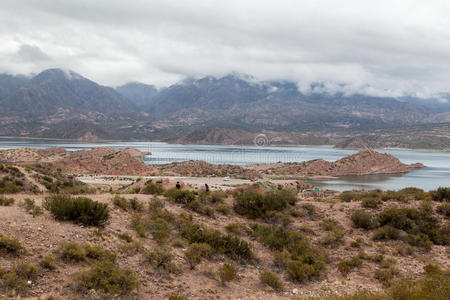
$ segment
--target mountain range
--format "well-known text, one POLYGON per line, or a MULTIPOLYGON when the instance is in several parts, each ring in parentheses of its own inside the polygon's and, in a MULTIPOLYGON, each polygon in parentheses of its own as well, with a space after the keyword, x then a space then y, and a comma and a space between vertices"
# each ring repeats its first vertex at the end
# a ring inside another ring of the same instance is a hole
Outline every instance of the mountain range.
POLYGON ((259 82, 247 76, 232 74, 219 78, 209 76, 198 79, 188 79, 165 88, 158 89, 151 85, 135 82, 114 88, 98 84, 72 71, 49 69, 31 77, 0 74, 0 136, 17 136, 78 139, 93 137, 98 139, 143 140, 175 140, 189 142, 189 137, 198 142, 202 141, 196 133, 214 140, 223 140, 231 144, 234 136, 241 142, 261 131, 271 132, 272 136, 287 136, 278 139, 280 143, 299 143, 312 134, 330 138, 354 131, 361 132, 392 127, 419 126, 429 124, 444 124, 450 121, 450 104, 444 100, 429 99, 429 101, 411 97, 394 98, 359 95, 330 94, 325 92, 301 93, 295 83, 283 81, 259 82), (215 134, 209 134, 204 130, 215 130, 215 134), (227 138, 223 138, 225 130, 227 138))

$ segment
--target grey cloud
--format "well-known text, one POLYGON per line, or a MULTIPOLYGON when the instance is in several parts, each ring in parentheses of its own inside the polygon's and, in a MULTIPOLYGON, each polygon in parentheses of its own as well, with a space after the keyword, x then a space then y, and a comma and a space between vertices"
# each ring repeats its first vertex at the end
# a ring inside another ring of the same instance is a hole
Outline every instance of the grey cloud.
POLYGON ((19 61, 28 62, 32 62, 49 61, 52 59, 37 46, 31 45, 21 45, 15 56, 19 61))
POLYGON ((104 84, 120 84, 126 81, 139 81, 164 86, 189 76, 196 77, 207 75, 221 76, 234 71, 250 74, 261 80, 293 80, 299 83, 300 89, 307 90, 312 82, 326 82, 324 88, 333 91, 344 88, 346 93, 386 94, 391 95, 414 94, 426 95, 450 90, 450 2, 446 0, 425 1, 417 0, 380 1, 358 0, 303 0, 255 1, 170 0, 134 1, 104 0, 15 0, 0 2, 0 58, 0 71, 19 72, 36 72, 48 65, 72 69, 104 84), (24 57, 13 62, 7 59, 16 53, 24 57), (30 63, 35 59, 42 63, 30 63))

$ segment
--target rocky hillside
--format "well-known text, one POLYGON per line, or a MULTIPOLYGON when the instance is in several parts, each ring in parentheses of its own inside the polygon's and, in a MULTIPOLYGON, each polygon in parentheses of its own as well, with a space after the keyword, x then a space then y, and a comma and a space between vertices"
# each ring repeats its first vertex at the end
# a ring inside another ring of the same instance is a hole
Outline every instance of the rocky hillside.
POLYGON ((3 115, 23 117, 38 119, 45 118, 55 115, 66 118, 79 114, 86 115, 95 113, 100 114, 106 114, 133 110, 134 106, 131 102, 125 99, 112 88, 99 85, 92 81, 87 79, 72 71, 65 71, 58 69, 49 69, 40 73, 27 82, 6 98, 1 100, 1 108, 0 113, 3 115))
POLYGON ((281 175, 306 176, 336 176, 359 175, 384 174, 394 174, 407 173, 412 169, 424 167, 421 163, 409 165, 401 163, 398 159, 391 155, 386 153, 382 154, 371 150, 364 150, 354 154, 343 158, 334 162, 331 162, 320 159, 297 163, 287 163, 265 164, 249 165, 247 167, 266 174, 281 175))
POLYGON ((448 197, 450 188, 428 193, 412 188, 396 192, 346 192, 341 194, 313 195, 298 195, 287 189, 262 189, 258 185, 228 193, 212 191, 208 194, 185 190, 177 191, 158 188, 159 182, 148 182, 146 193, 154 195, 137 194, 85 193, 81 197, 67 195, 20 193, 0 199, 0 298, 29 299, 126 299, 185 300, 189 299, 334 300, 405 300, 447 300, 450 294, 449 261, 450 230, 448 197))
POLYGON ((138 175, 140 176, 157 174, 157 170, 154 168, 145 164, 142 160, 145 154, 135 149, 122 149, 120 150, 108 148, 94 148, 90 150, 81 150, 71 152, 61 148, 37 149, 33 148, 21 148, 17 149, 0 151, 0 161, 11 163, 34 164, 39 163, 55 171, 58 170, 66 174, 93 174, 116 175, 138 175))

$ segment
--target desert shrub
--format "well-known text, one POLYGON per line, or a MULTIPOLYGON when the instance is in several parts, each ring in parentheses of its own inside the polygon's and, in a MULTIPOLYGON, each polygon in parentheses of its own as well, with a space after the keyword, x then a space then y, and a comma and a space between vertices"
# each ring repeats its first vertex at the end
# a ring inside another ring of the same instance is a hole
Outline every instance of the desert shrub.
POLYGON ((42 210, 40 206, 36 205, 34 200, 29 198, 25 198, 22 204, 22 205, 25 209, 28 212, 34 216, 36 216, 42 214, 42 210))
POLYGON ((51 270, 55 270, 56 268, 56 266, 54 262, 54 257, 52 256, 44 256, 39 262, 39 266, 44 269, 51 270))
POLYGON ((294 205, 297 199, 295 194, 288 190, 276 190, 263 194, 257 192, 253 190, 241 190, 233 195, 235 200, 233 207, 237 213, 252 218, 265 218, 270 211, 282 211, 289 205, 294 205))
POLYGON ((218 203, 222 202, 227 198, 227 194, 225 192, 221 191, 210 191, 208 192, 204 191, 200 191, 198 195, 199 200, 202 202, 218 203))
POLYGON ((160 195, 164 192, 164 189, 161 184, 157 183, 153 183, 150 179, 150 181, 148 181, 144 187, 143 189, 142 187, 141 193, 145 194, 160 195))
POLYGON ((260 282, 264 285, 270 286, 271 287, 275 290, 277 291, 281 291, 283 288, 283 284, 278 275, 268 270, 262 270, 264 271, 260 271, 260 282))
POLYGON ((358 201, 361 199, 362 195, 360 192, 352 191, 344 191, 339 195, 339 199, 344 202, 347 202, 358 201))
POLYGON ((84 244, 86 245, 83 245, 86 255, 86 257, 91 259, 104 261, 107 260, 114 262, 116 258, 116 255, 110 251, 100 246, 96 245, 88 244, 84 244))
POLYGON ((222 203, 217 206, 216 210, 224 215, 229 215, 231 212, 231 208, 232 210, 231 206, 222 203))
POLYGON ((0 234, 0 253, 4 253, 17 255, 22 249, 23 251, 23 247, 21 244, 16 238, 4 236, 0 234))
POLYGON ((444 202, 444 203, 438 206, 437 209, 437 213, 438 211, 441 215, 442 214, 448 218, 450 218, 450 202, 444 202))
POLYGON ((391 281, 400 273, 398 269, 394 267, 390 267, 386 269, 379 269, 375 271, 374 277, 378 280, 385 285, 390 285, 391 281))
POLYGON ((348 260, 344 260, 339 263, 338 266, 338 270, 345 276, 349 274, 353 269, 358 268, 362 266, 362 262, 360 258, 356 256, 348 260))
POLYGON ((115 195, 115 196, 112 200, 112 201, 114 205, 115 206, 122 209, 123 210, 127 211, 128 209, 128 200, 124 197, 118 196, 120 195, 115 195))
POLYGON ((282 256, 276 264, 281 267, 286 269, 286 271, 292 280, 300 282, 319 276, 325 268, 326 258, 323 252, 320 248, 311 246, 308 239, 296 231, 288 230, 282 227, 252 224, 253 235, 262 243, 269 247, 270 249, 278 251, 282 256))
POLYGON ((411 199, 408 197, 407 198, 407 194, 402 193, 399 191, 385 191, 381 196, 381 200, 384 201, 392 201, 403 202, 407 202, 411 199))
POLYGON ((151 233, 153 238, 160 243, 164 243, 170 238, 172 230, 170 224, 163 218, 156 214, 144 216, 138 215, 133 216, 132 221, 132 226, 141 237, 145 237, 147 232, 151 233))
POLYGON ((351 218, 351 219, 353 223, 356 228, 371 229, 377 226, 374 218, 372 214, 363 210, 357 210, 352 213, 351 218))
POLYGON ((56 220, 67 220, 89 226, 103 226, 109 218, 109 214, 108 205, 94 201, 89 198, 83 197, 77 197, 75 198, 68 195, 53 195, 45 199, 43 203, 44 208, 50 211, 56 220))
POLYGON ((121 245, 120 246, 120 251, 123 253, 129 254, 129 255, 138 253, 142 251, 143 247, 142 243, 140 241, 136 240, 133 241, 124 243, 121 245))
POLYGON ((156 211, 164 208, 165 206, 164 200, 162 200, 156 197, 154 197, 150 199, 148 203, 149 205, 149 209, 152 211, 156 211))
POLYGON ((427 202, 421 205, 419 209, 411 208, 390 208, 383 211, 378 215, 378 221, 381 227, 387 225, 397 229, 407 232, 410 240, 414 241, 416 236, 423 239, 427 236, 429 240, 436 244, 446 245, 450 242, 449 238, 442 230, 439 223, 439 220, 433 216, 433 212, 432 208, 427 202))
POLYGON ((320 224, 321 228, 328 232, 326 234, 320 241, 320 242, 323 246, 331 248, 335 247, 341 243, 342 243, 344 236, 344 232, 342 227, 338 225, 337 225, 335 221, 328 219, 324 219, 320 224))
POLYGON ((116 195, 112 200, 112 201, 115 206, 120 208, 125 211, 133 210, 136 211, 142 211, 143 209, 143 204, 136 198, 127 199, 118 195, 116 195))
POLYGON ((301 205, 301 207, 306 213, 306 215, 310 217, 314 217, 317 213, 317 209, 316 208, 313 204, 309 203, 305 203, 301 205))
POLYGON ((238 223, 231 223, 227 225, 226 224, 225 229, 228 231, 226 232, 232 233, 238 235, 242 235, 246 233, 251 233, 251 231, 246 225, 238 223))
POLYGON ((361 206, 365 208, 378 208, 379 206, 382 202, 377 198, 367 197, 363 197, 361 201, 361 206))
POLYGON ((158 248, 152 251, 151 251, 146 254, 146 257, 148 261, 153 267, 159 271, 161 271, 169 273, 176 273, 178 270, 177 266, 173 263, 173 255, 170 251, 169 249, 163 248, 158 248))
POLYGON ((8 176, 6 176, 0 180, 0 194, 13 194, 21 192, 22 190, 23 183, 22 182, 18 180, 14 180, 8 176))
POLYGON ((187 239, 191 243, 207 243, 217 253, 222 253, 235 260, 242 260, 247 261, 253 259, 253 254, 248 243, 234 236, 228 235, 224 235, 217 230, 211 229, 207 227, 189 222, 185 222, 180 228, 181 236, 187 239))
POLYGON ((214 251, 209 244, 203 243, 194 243, 189 246, 189 247, 185 253, 185 255, 186 259, 189 264, 191 269, 194 269, 196 265, 197 265, 201 262, 202 258, 211 258, 214 253, 214 251))
POLYGON ((164 195, 170 199, 172 201, 182 204, 187 204, 194 200, 195 196, 194 192, 188 190, 174 189, 169 189, 164 192, 164 195))
POLYGON ((86 260, 86 252, 84 248, 80 245, 78 243, 72 242, 65 242, 60 245, 60 246, 58 250, 59 255, 61 259, 67 262, 77 262, 86 260))
POLYGON ((373 234, 373 240, 396 240, 400 238, 400 230, 397 229, 391 226, 384 226, 380 228, 378 228, 376 229, 373 234))
POLYGON ((78 276, 77 282, 80 287, 86 290, 90 290, 92 289, 99 290, 112 295, 126 295, 138 287, 138 282, 133 272, 129 269, 124 269, 118 268, 111 260, 105 260, 98 263, 86 270, 80 273, 78 276))
POLYGON ((119 234, 118 237, 119 238, 122 240, 123 240, 129 243, 133 241, 133 240, 132 236, 127 233, 121 233, 123 234, 119 234))
POLYGON ((445 201, 450 202, 450 187, 445 187, 447 188, 441 187, 436 190, 430 192, 432 196, 432 200, 436 201, 441 202, 445 201))
POLYGON ((9 271, 5 272, 2 277, 4 283, 7 288, 14 290, 18 292, 21 292, 27 289, 29 285, 27 283, 28 280, 34 280, 37 276, 38 271, 39 273, 39 267, 33 264, 29 263, 25 261, 20 261, 9 271))
POLYGON ((222 284, 224 285, 228 282, 234 280, 237 276, 237 270, 235 265, 234 264, 225 262, 219 269, 218 272, 219 277, 222 284))
POLYGON ((173 293, 169 295, 168 300, 186 300, 186 298, 184 296, 180 295, 177 293, 173 293))
POLYGON ((15 201, 14 198, 8 198, 4 196, 0 196, 0 206, 9 206, 13 205, 15 201))

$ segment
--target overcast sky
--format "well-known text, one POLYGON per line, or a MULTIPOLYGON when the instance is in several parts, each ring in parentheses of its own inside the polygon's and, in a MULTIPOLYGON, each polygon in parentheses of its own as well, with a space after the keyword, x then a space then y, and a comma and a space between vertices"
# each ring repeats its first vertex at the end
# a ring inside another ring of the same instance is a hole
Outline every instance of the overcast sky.
POLYGON ((341 89, 343 84, 347 90, 375 94, 400 95, 404 93, 430 94, 439 91, 450 91, 450 0, 369 0, 312 0, 223 0, 219 1, 193 0, 126 0, 0 0, 0 72, 15 73, 35 73, 49 67, 60 67, 73 70, 93 80, 106 85, 117 85, 134 80, 163 87, 189 76, 196 77, 207 75, 221 76, 233 71, 252 75, 259 80, 292 80, 298 82, 301 89, 305 90, 311 82, 327 82, 327 89, 341 89))

